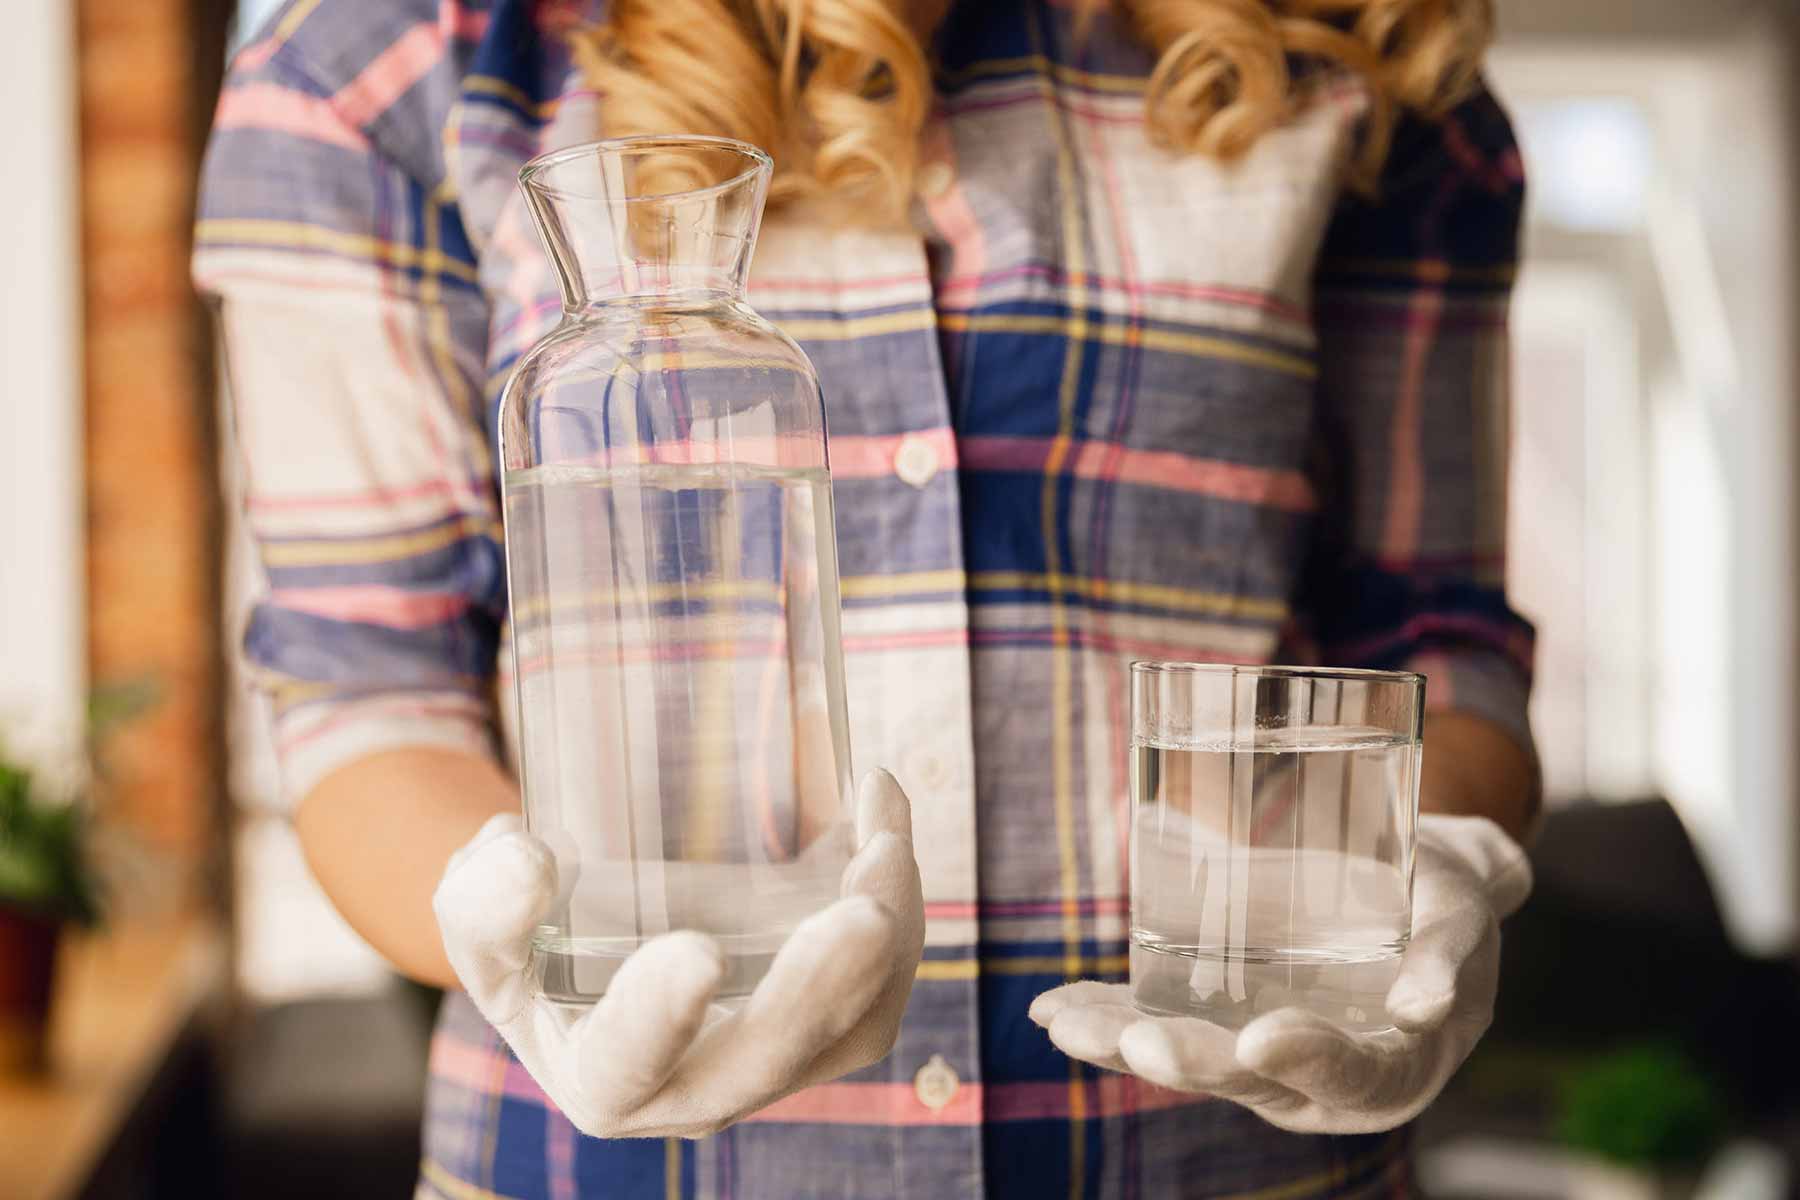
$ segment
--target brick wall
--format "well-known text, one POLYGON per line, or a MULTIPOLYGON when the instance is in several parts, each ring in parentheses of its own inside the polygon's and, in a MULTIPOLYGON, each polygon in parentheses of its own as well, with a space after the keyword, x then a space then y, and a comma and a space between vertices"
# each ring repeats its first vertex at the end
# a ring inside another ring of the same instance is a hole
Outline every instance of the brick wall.
POLYGON ((89 669, 94 684, 152 680, 160 697, 155 709, 124 731, 113 746, 116 783, 112 810, 183 866, 188 881, 204 880, 223 846, 218 605, 219 514, 212 371, 204 320, 187 281, 192 205, 202 123, 215 91, 223 26, 219 5, 188 0, 78 0, 78 43, 85 352, 89 669))

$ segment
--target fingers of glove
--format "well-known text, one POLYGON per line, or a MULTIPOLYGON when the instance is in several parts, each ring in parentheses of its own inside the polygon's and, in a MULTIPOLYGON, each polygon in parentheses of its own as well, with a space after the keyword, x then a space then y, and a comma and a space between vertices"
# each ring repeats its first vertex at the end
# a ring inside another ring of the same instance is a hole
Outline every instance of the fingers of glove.
POLYGON ((1062 1008, 1048 1024, 1048 1033, 1051 1040, 1066 1055, 1103 1068, 1120 1071, 1127 1069, 1119 1050, 1120 1037, 1126 1029, 1145 1018, 1133 1005, 1103 1002, 1071 1005, 1062 1008))
POLYGON ((866 773, 859 786, 857 820, 859 849, 844 871, 841 890, 844 897, 863 895, 877 900, 898 920, 905 934, 897 969, 915 966, 923 950, 924 922, 922 887, 911 839, 910 804, 903 790, 888 772, 878 769, 866 773))
POLYGON ((472 847, 465 858, 448 868, 432 899, 449 963, 480 1011, 496 1026, 508 1025, 531 999, 524 971, 529 959, 529 934, 546 913, 555 893, 555 869, 552 854, 540 839, 513 829, 472 847))
POLYGON ((1128 985, 1104 983, 1092 980, 1080 980, 1054 988, 1039 994, 1031 1003, 1028 1010, 1029 1019, 1039 1026, 1048 1030, 1054 1019, 1064 1009, 1072 1006, 1093 1003, 1116 1005, 1131 1005, 1128 985))
POLYGON ((917 977, 924 941, 923 906, 918 894, 916 867, 911 867, 909 851, 908 860, 912 883, 914 919, 896 922, 893 948, 886 981, 873 1003, 845 1037, 828 1048, 804 1071, 804 1084, 828 1081, 885 1058, 896 1043, 910 994, 917 977))
POLYGON ((1492 821, 1484 817, 1425 814, 1419 820, 1419 838, 1421 851, 1435 850, 1449 854, 1476 877, 1486 900, 1498 919, 1503 920, 1522 905, 1532 889, 1533 877, 1529 859, 1523 848, 1492 821))
POLYGON ((830 1081, 885 1058, 895 1046, 916 975, 923 938, 922 923, 915 938, 896 953, 896 962, 885 987, 877 996, 874 1002, 846 1036, 828 1048, 805 1070, 799 1082, 804 1086, 830 1081))
POLYGON ((878 833, 887 832, 911 843, 912 829, 910 801, 893 776, 885 770, 877 768, 864 775, 857 789, 856 830, 858 847, 863 847, 878 833))
POLYGON ((888 830, 880 830, 873 834, 845 868, 842 880, 843 897, 865 896, 878 902, 908 930, 909 940, 916 940, 919 946, 911 952, 912 963, 916 963, 923 946, 924 923, 921 882, 911 842, 888 830))
POLYGON ((684 930, 653 939, 628 957, 593 1010, 574 1030, 583 1093, 598 1106, 612 1112, 627 1112, 653 1095, 674 1070, 699 1033, 725 972, 725 959, 716 941, 702 934, 684 930))
POLYGON ((737 1017, 707 1032, 679 1065, 664 1091, 706 1097, 723 1117, 736 1116, 798 1087, 808 1068, 864 1018, 888 984, 899 941, 894 918, 875 900, 859 896, 843 900, 802 922, 779 951, 769 971, 737 1017))
MULTIPOLYGON (((1288 1088, 1325 1109, 1353 1116, 1357 1128, 1386 1129, 1417 1113, 1436 1092, 1430 1080, 1437 1066, 1432 1039, 1398 1032, 1382 1035, 1352 1034, 1305 1010, 1287 1007, 1259 1018, 1240 1033, 1236 1057, 1244 1067, 1288 1088)), ((1337 1130, 1352 1131, 1346 1124, 1337 1130)))
POLYGON ((893 1047, 923 951, 925 928, 922 886, 910 836, 910 809, 904 793, 888 772, 877 770, 865 775, 859 788, 859 850, 843 872, 842 893, 846 898, 860 895, 877 901, 895 921, 895 939, 885 982, 872 1005, 845 1037, 825 1048, 801 1073, 802 1083, 830 1080, 883 1058, 893 1047))
POLYGON ((1119 1050, 1128 1070, 1152 1082, 1181 1091, 1208 1093, 1260 1111, 1266 1109, 1287 1110, 1305 1102, 1289 1088, 1255 1073, 1239 1062, 1236 1055, 1237 1034, 1209 1022, 1188 1018, 1143 1019, 1120 1035, 1119 1050))
POLYGON ((1399 1028, 1409 1032, 1423 1032, 1441 1026, 1457 999, 1458 984, 1468 960, 1495 931, 1494 919, 1483 905, 1466 905, 1445 914, 1416 929, 1403 955, 1397 975, 1386 997, 1387 1011, 1399 1028))
POLYGON ((856 896, 838 902, 802 922, 778 954, 766 977, 751 997, 744 1011, 744 1032, 769 1037, 770 1062, 789 1063, 807 1060, 851 1029, 881 994, 891 970, 900 938, 895 917, 871 897, 856 896))
POLYGON ((910 980, 881 996, 843 1038, 826 1048, 801 1071, 794 1081, 796 1088, 832 1081, 883 1059, 891 1052, 897 1040, 906 1001, 910 990, 910 980))

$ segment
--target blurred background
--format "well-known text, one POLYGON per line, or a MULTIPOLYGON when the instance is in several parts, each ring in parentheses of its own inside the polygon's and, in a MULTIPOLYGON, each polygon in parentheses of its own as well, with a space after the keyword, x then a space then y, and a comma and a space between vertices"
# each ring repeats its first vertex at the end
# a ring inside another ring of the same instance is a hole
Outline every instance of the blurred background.
MULTIPOLYGON (((1420 1128, 1420 1183, 1430 1195, 1479 1197, 1783 1196, 1800 1193, 1800 641, 1800 429, 1800 255, 1795 233, 1800 12, 1775 0, 1500 0, 1501 38, 1489 75, 1520 129, 1531 183, 1527 252, 1513 308, 1515 394, 1510 586, 1540 632, 1534 718, 1551 806, 1535 856, 1539 891, 1509 929, 1496 1027, 1420 1128)), ((24 880, 0 853, 0 1200, 97 1196, 391 1197, 411 1194, 432 996, 397 980, 336 916, 310 879, 283 811, 257 705, 230 656, 256 575, 234 518, 212 329, 186 281, 192 182, 227 54, 278 7, 274 0, 75 0, 11 6, 0 92, 16 118, 0 134, 14 187, 0 189, 0 227, 8 229, 0 531, 0 818, 49 874, 24 880), (20 794, 58 789, 83 795, 100 819, 66 828, 7 815, 20 794), (55 872, 83 854, 114 882, 106 921, 85 929, 81 885, 55 872), (37 886, 65 898, 62 921, 23 918, 6 889, 37 886), (35 1041, 32 1010, 48 1011, 48 1042, 35 1041)))

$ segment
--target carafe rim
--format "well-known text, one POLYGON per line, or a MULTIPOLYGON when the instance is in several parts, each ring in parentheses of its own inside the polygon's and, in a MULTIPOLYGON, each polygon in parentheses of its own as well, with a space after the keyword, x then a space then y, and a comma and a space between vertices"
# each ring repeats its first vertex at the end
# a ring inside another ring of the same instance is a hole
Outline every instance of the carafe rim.
POLYGON ((520 186, 558 197, 580 198, 582 194, 557 188, 543 179, 547 172, 567 162, 598 155, 664 147, 677 148, 710 147, 739 154, 751 161, 745 169, 720 182, 697 188, 612 198, 614 203, 634 204, 651 202, 666 203, 679 199, 694 199, 722 193, 744 185, 759 174, 773 172, 773 159, 769 153, 754 144, 723 136, 692 134, 649 134, 590 140, 539 154, 528 160, 518 171, 520 186))

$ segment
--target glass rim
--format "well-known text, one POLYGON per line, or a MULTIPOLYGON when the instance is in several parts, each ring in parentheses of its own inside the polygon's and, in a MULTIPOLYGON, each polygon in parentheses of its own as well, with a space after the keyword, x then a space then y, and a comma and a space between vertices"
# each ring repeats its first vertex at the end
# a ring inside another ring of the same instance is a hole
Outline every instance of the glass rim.
POLYGON ((733 153, 749 161, 749 165, 725 180, 705 187, 618 198, 627 204, 704 197, 740 187, 760 175, 773 173, 773 158, 767 151, 751 143, 722 136, 650 134, 591 140, 533 156, 518 171, 520 185, 561 196, 578 197, 583 194, 560 189, 542 180, 546 173, 567 163, 589 157, 601 157, 662 148, 703 149, 733 153))
POLYGON ((1263 665, 1184 662, 1173 660, 1133 660, 1129 666, 1131 676, 1180 675, 1184 674, 1263 678, 1318 679, 1337 679, 1406 685, 1419 685, 1427 681, 1424 674, 1416 672, 1340 667, 1320 667, 1273 664, 1263 665))

